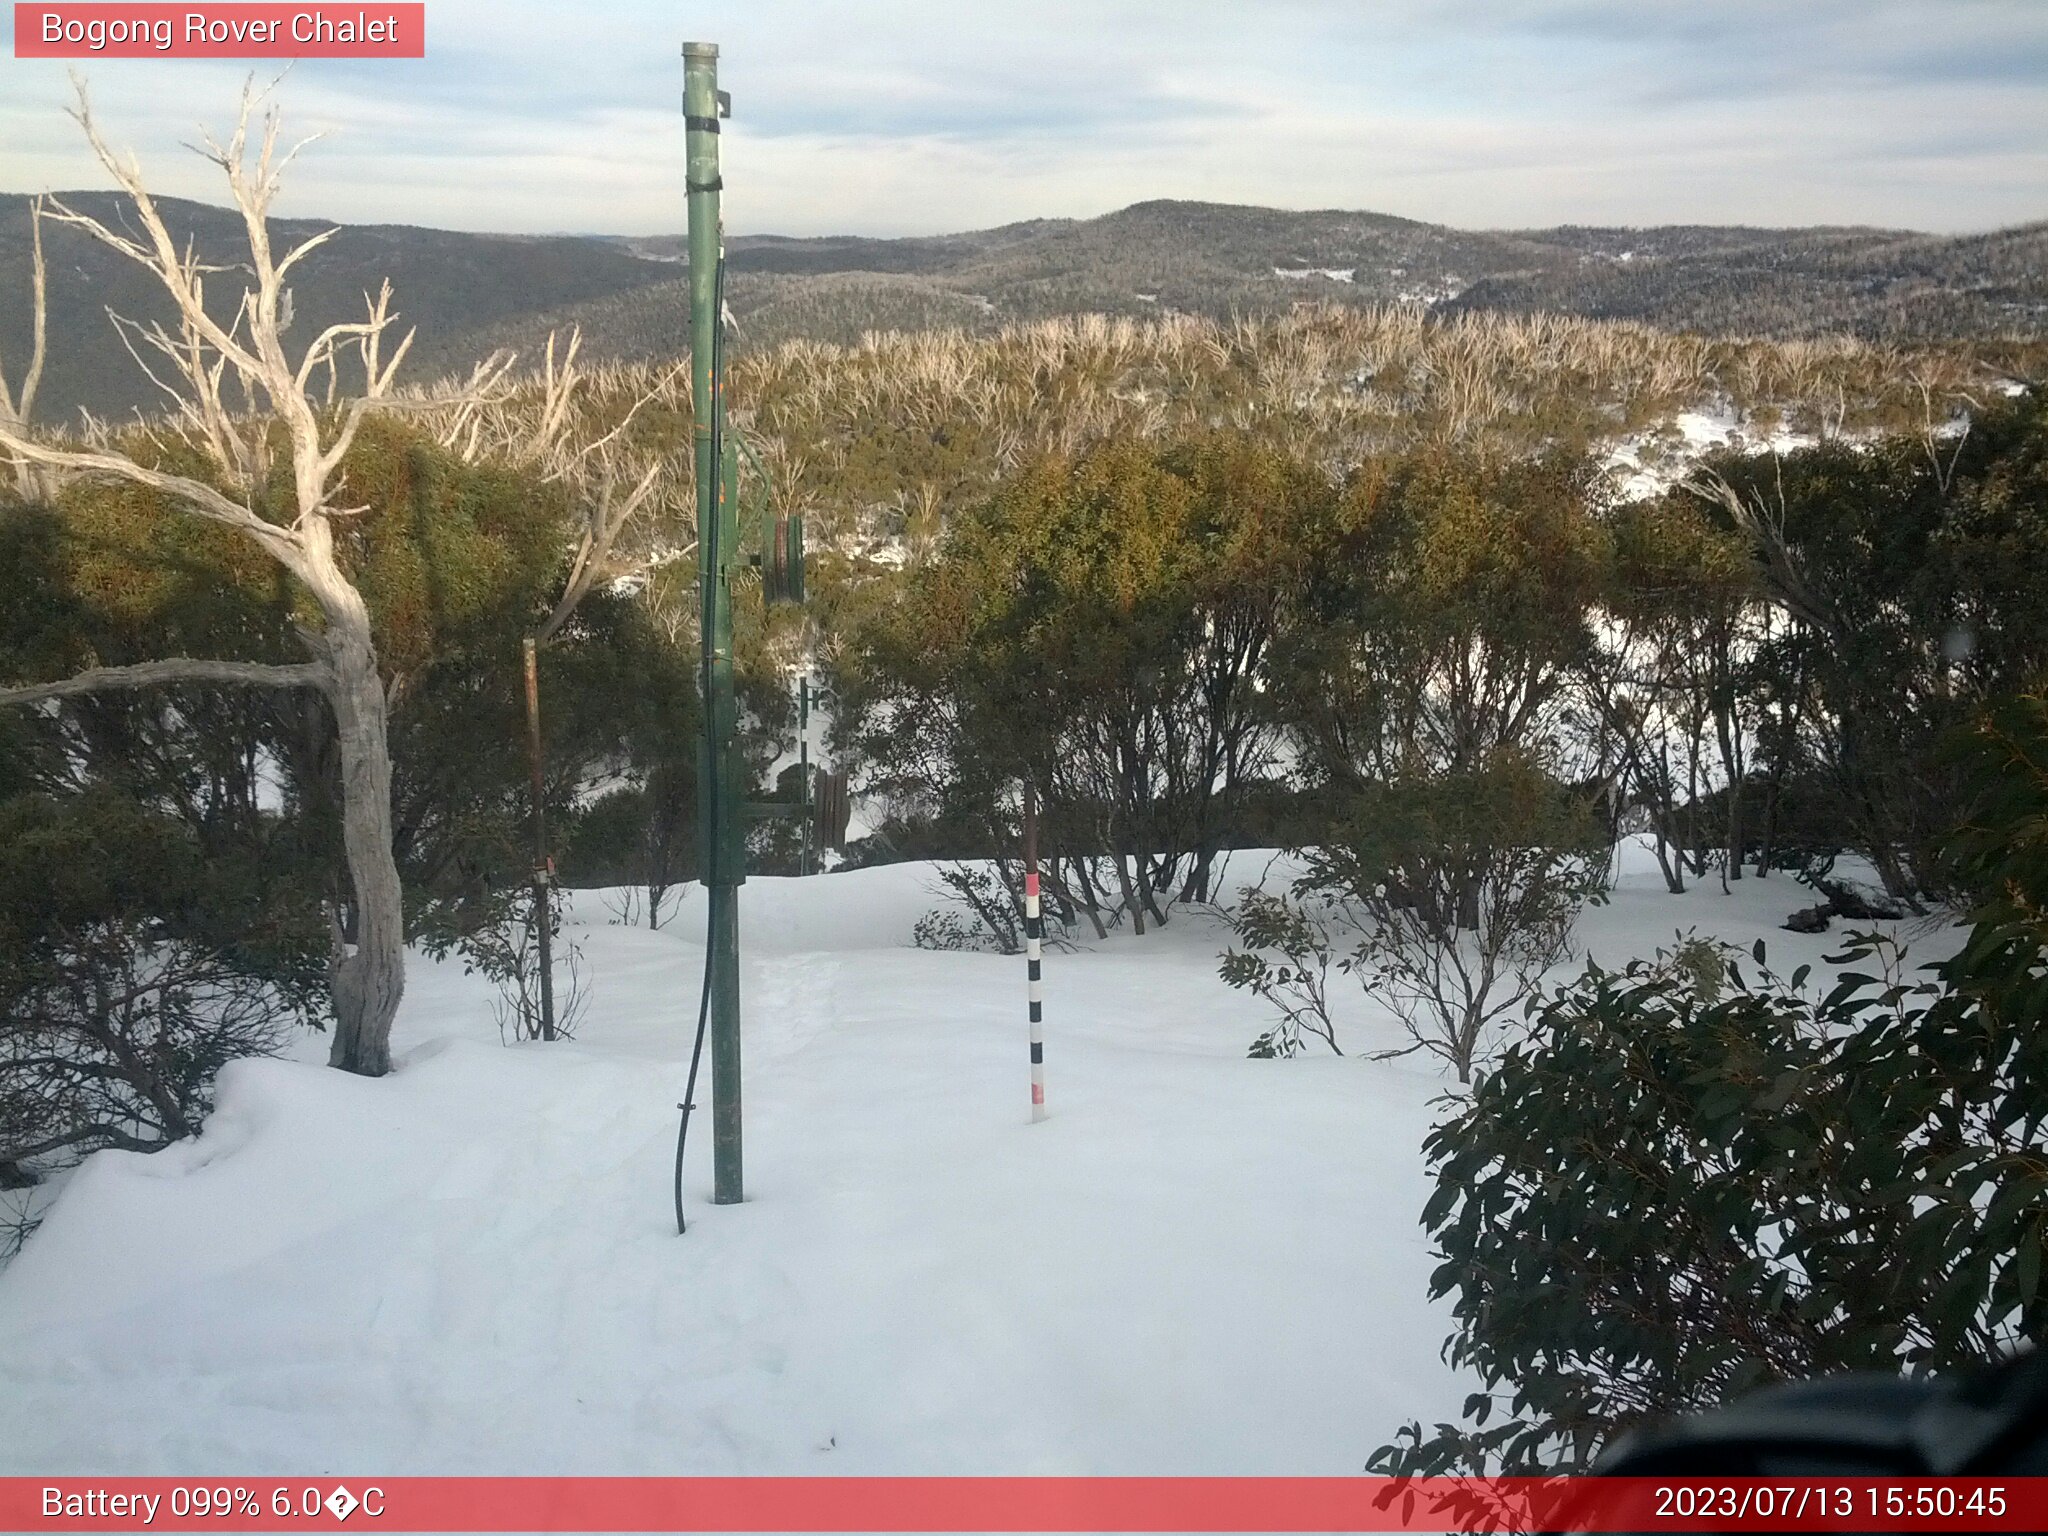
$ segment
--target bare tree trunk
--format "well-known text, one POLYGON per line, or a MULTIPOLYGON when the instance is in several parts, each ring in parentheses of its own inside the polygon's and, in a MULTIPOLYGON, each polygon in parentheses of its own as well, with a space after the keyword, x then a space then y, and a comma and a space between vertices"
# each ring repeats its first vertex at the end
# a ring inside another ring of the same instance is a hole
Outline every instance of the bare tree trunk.
MULTIPOLYGON (((39 196, 30 202, 32 257, 32 351, 17 391, 10 389, 4 367, 0 367, 0 424, 14 429, 14 435, 24 435, 28 429, 47 353, 47 271, 42 232, 45 205, 39 196)), ((44 470, 26 460, 17 460, 14 467, 17 494, 25 501, 45 499, 53 489, 44 470)))
POLYGON ((1742 854, 1744 843, 1744 806, 1745 768, 1739 748, 1731 745, 1729 724, 1724 714, 1717 727, 1721 737, 1721 750, 1727 777, 1725 824, 1725 846, 1721 881, 1724 892, 1728 890, 1729 882, 1743 879, 1742 854))
POLYGON ((345 850, 357 908, 355 949, 336 963, 332 986, 337 1028, 329 1064, 374 1077, 390 1069, 389 1036, 404 987, 404 937, 402 889, 391 845, 390 781, 385 694, 371 658, 366 668, 339 660, 334 706, 338 726, 344 790, 342 811, 345 850))
POLYGON ((1759 820, 1758 848, 1753 873, 1758 879, 1767 878, 1774 852, 1780 799, 1790 750, 1784 722, 1789 714, 1790 703, 1789 699, 1781 706, 1777 746, 1772 755, 1759 820))
POLYGON ((1138 897, 1131 876, 1127 853, 1119 846, 1113 854, 1114 867, 1125 909, 1132 916, 1134 936, 1143 936, 1145 932, 1144 909, 1138 897))
POLYGON ((1671 813, 1659 812, 1655 817, 1653 850, 1668 892, 1672 894, 1683 894, 1686 890, 1683 857, 1674 851, 1674 833, 1671 813))
MULTIPOLYGON (((209 265, 173 236, 132 158, 119 156, 99 137, 81 81, 74 116, 103 167, 128 195, 130 206, 119 229, 59 201, 36 203, 36 345, 18 394, 0 384, 0 454, 18 470, 153 487, 188 513, 238 530, 301 582, 319 604, 325 625, 303 634, 314 663, 284 666, 188 658, 93 670, 58 683, 0 689, 0 704, 180 680, 321 689, 336 719, 344 853, 352 889, 353 937, 337 922, 331 981, 336 1024, 331 1064, 371 1076, 388 1071, 390 1030, 403 992, 404 912, 395 852, 386 691, 364 600, 334 556, 335 521, 362 510, 333 504, 343 465, 368 411, 394 408, 393 380, 412 342, 409 332, 387 356, 384 336, 394 323, 387 282, 359 322, 328 325, 293 360, 283 341, 291 323, 289 269, 336 233, 317 232, 280 257, 273 248, 267 212, 295 149, 278 156, 276 111, 265 112, 253 147, 249 129, 263 95, 247 87, 234 133, 225 146, 209 137, 200 153, 224 172, 242 219, 249 260, 230 266, 209 265), (172 303, 177 325, 117 321, 131 352, 158 354, 152 378, 175 395, 176 409, 156 436, 178 442, 211 466, 211 475, 189 475, 131 458, 110 440, 77 447, 37 441, 26 428, 42 357, 44 278, 39 239, 44 217, 73 226, 158 279, 172 303), (360 363, 362 385, 338 411, 318 403, 309 384, 324 368, 331 383, 344 356, 360 363), (240 271, 249 279, 228 325, 205 303, 204 275, 240 271), (270 504, 283 454, 288 455, 295 497, 289 507, 270 504)), ((651 472, 618 504, 607 489, 588 523, 569 590, 552 621, 558 624, 593 580, 618 528, 653 488, 651 472)), ((548 417, 534 441, 554 443, 573 373, 574 344, 559 377, 550 366, 548 417)), ((469 401, 441 400, 469 411, 510 364, 500 356, 476 371, 469 401)))
MULTIPOLYGON (((1098 940, 1106 940, 1109 932, 1101 918, 1101 899, 1095 889, 1089 871, 1086 855, 1080 855, 1071 861, 1076 881, 1083 892, 1079 900, 1074 897, 1069 887, 1055 879, 1055 888, 1070 913, 1077 910, 1086 915, 1098 940)), ((1056 869, 1060 863, 1056 856, 1051 862, 1056 869)))
MULTIPOLYGON (((390 1067, 389 1036, 404 987, 404 922, 402 888, 393 850, 387 694, 379 672, 366 605, 334 563, 329 539, 316 536, 297 573, 318 599, 329 623, 321 637, 331 672, 329 696, 336 722, 342 784, 343 842, 354 895, 356 940, 353 951, 335 959, 332 990, 336 1024, 329 1065, 370 1076, 383 1075, 390 1067)), ((316 525, 319 536, 328 532, 324 523, 316 525)))
MULTIPOLYGON (((1156 899, 1162 888, 1157 881, 1158 870, 1147 871, 1144 865, 1145 861, 1139 860, 1138 872, 1140 876, 1138 890, 1141 899, 1153 918, 1156 928, 1162 928, 1168 924, 1168 915, 1156 899)), ((1164 872, 1170 883, 1171 871, 1170 866, 1164 872)))
POLYGON ((1732 678, 1732 637, 1726 629, 1717 630, 1714 645, 1714 714, 1717 743, 1727 784, 1725 838, 1726 845, 1721 878, 1724 893, 1732 882, 1743 878, 1742 860, 1747 763, 1736 691, 1732 678))
POLYGON ((1455 922, 1456 928, 1476 933, 1480 926, 1481 877, 1477 875, 1466 875, 1460 881, 1457 892, 1455 922))

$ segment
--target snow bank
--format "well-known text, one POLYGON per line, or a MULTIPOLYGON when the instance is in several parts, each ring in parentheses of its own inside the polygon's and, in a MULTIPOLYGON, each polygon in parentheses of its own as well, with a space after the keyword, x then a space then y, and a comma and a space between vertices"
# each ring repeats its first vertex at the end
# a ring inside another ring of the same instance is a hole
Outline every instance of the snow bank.
MULTIPOLYGON (((1425 1299, 1431 1260, 1415 1220, 1427 1191, 1419 1148, 1446 1082, 1420 1058, 1372 1064, 1356 1054, 1396 1037, 1360 1003, 1343 1023, 1346 1059, 1246 1060, 1261 1011, 1214 978, 1222 935, 1208 916, 1183 912, 1165 932, 1047 958, 1049 1121, 1028 1125, 1022 960, 908 949, 911 922, 936 901, 922 865, 744 887, 748 1204, 711 1207, 709 1117, 692 1137, 687 1238, 671 1230, 669 1164, 700 975, 701 891, 661 933, 610 926, 594 892, 578 900, 574 930, 593 972, 591 1015, 573 1045, 499 1046, 485 988, 454 966, 415 963, 390 1078, 366 1082, 303 1060, 241 1062, 223 1075, 220 1108, 200 1139, 150 1158, 103 1152, 82 1167, 0 1286, 0 1471, 15 1473, 1348 1473, 1407 1418, 1453 1418, 1466 1389, 1437 1359, 1449 1317, 1425 1299)), ((1692 926, 1747 944, 1763 933, 1788 966, 1831 947, 1772 927, 1804 894, 1782 878, 1668 898, 1634 855, 1617 901, 1588 915, 1586 944, 1614 964, 1692 926)), ((1240 856, 1227 887, 1257 878, 1264 861, 1240 856)))

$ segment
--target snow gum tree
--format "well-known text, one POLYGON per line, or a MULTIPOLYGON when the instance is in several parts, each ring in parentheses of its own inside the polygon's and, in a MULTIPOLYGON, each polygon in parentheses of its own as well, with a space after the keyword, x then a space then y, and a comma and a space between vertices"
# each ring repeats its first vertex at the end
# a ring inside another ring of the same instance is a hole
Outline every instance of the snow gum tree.
POLYGON ((1759 587, 1798 657, 1782 687, 1802 691, 1799 741, 1808 774, 1839 810, 1850 844, 1871 863, 1888 898, 1912 908, 1948 900, 1956 894, 1939 849, 1961 803, 1957 771, 1939 749, 1987 699, 2029 684, 2048 660, 2038 575, 2048 554, 2048 417, 2037 398, 2023 397, 1976 413, 1968 436, 1944 446, 1913 435, 1894 435, 1860 447, 1832 443, 1782 458, 1760 455, 1727 459, 1696 477, 1689 489, 1747 548, 1759 587))
POLYGON ((115 322, 132 355, 164 389, 171 409, 139 445, 100 432, 67 439, 30 430, 19 397, 0 416, 0 449, 19 475, 123 483, 154 491, 176 514, 209 520, 237 532, 287 573, 305 604, 296 632, 310 659, 286 664, 187 656, 85 670, 67 678, 0 689, 0 702, 18 705, 100 691, 195 683, 317 691, 332 713, 340 774, 343 842, 352 895, 347 931, 336 916, 330 972, 335 1029, 331 1064, 370 1076, 389 1070, 389 1031, 404 988, 404 922, 400 876, 393 852, 387 693, 367 607, 339 547, 349 519, 363 509, 336 503, 342 465, 368 413, 393 402, 393 384, 412 337, 386 345, 396 319, 387 282, 360 321, 330 325, 294 351, 285 342, 292 321, 291 270, 335 233, 326 230, 281 253, 273 248, 268 213, 296 148, 280 152, 278 113, 246 88, 235 128, 224 144, 209 136, 200 151, 223 172, 246 236, 246 260, 213 266, 176 241, 133 158, 122 158, 102 139, 82 84, 73 113, 98 160, 132 202, 132 222, 121 229, 52 199, 43 217, 79 230, 152 274, 170 300, 171 322, 115 322), (232 272, 245 284, 233 305, 209 301, 208 280, 232 272), (345 403, 332 403, 343 381, 350 393, 345 403))
MULTIPOLYGON (((1587 745, 1570 729, 1568 684, 1590 644, 1591 615, 1607 568, 1606 542, 1593 512, 1586 466, 1574 458, 1498 463, 1470 449, 1436 449, 1359 469, 1332 515, 1316 532, 1316 554, 1278 651, 1274 705, 1289 734, 1315 812, 1303 820, 1305 869, 1292 897, 1351 938, 1337 965, 1398 1016, 1417 1048, 1442 1056, 1468 1082, 1490 1028, 1566 950, 1579 909, 1599 891, 1607 850, 1591 795, 1581 788, 1587 745)), ((1223 979, 1269 997, 1274 965, 1301 966, 1264 955, 1277 928, 1252 907, 1236 927, 1243 949, 1224 957, 1223 979)))
MULTIPOLYGON (((1775 725, 1774 741, 1796 726, 1796 698, 1776 698, 1775 719, 1764 720, 1765 698, 1745 660, 1762 648, 1768 628, 1744 542, 1719 526, 1689 497, 1624 505, 1605 521, 1613 560, 1594 635, 1578 674, 1591 729, 1622 798, 1645 814, 1666 888, 1676 895, 1707 868, 1703 799, 1719 778, 1732 813, 1740 811, 1740 744, 1775 725)), ((1739 815, 1730 833, 1740 847, 1739 815)))
POLYGON ((1288 627, 1275 667, 1281 702, 1309 778, 1331 792, 1408 775, 1478 771, 1500 749, 1529 749, 1560 770, 1571 768, 1562 711, 1573 669, 1586 652, 1608 564, 1607 542, 1595 514, 1596 474, 1587 460, 1565 455, 1519 461, 1452 445, 1366 463, 1351 475, 1335 513, 1320 530, 1297 621, 1288 627))
POLYGON ((1250 792, 1273 770, 1277 735, 1261 686, 1299 562, 1297 533, 1330 492, 1325 478, 1273 446, 1250 437, 1218 433, 1162 445, 1114 436, 1081 453, 1036 458, 955 522, 935 557, 910 573, 898 602, 866 618, 847 683, 851 735, 878 788, 917 799, 957 851, 1014 848, 1014 781, 1029 773, 1043 797, 1048 883, 1059 911, 1085 913, 1099 930, 1127 918, 1137 933, 1165 924, 1176 901, 1210 899, 1214 861, 1231 843, 1250 792))

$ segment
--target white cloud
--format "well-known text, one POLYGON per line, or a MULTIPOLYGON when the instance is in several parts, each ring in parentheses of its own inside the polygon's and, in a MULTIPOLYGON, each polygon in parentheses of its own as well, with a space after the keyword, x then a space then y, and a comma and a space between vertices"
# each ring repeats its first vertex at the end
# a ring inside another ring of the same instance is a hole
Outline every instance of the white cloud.
MULTIPOLYGON (((432 0, 427 61, 301 63, 282 87, 294 124, 332 132, 294 177, 285 211, 471 228, 648 231, 680 226, 679 28, 718 41, 738 112, 726 142, 731 227, 789 232, 928 233, 1042 216, 1091 216, 1151 196, 1378 210, 1469 226, 1530 226, 1561 222, 1867 222, 1947 229, 1986 227, 2048 215, 2048 7, 2021 0, 1820 0, 1792 7, 1747 0, 1680 6, 1522 0, 1271 0, 1267 3, 864 4, 762 0, 562 6, 531 0, 432 0)), ((140 148, 164 191, 213 197, 207 166, 173 152, 201 116, 228 112, 242 67, 200 61, 99 61, 88 71, 111 132, 140 148)), ((63 107, 61 65, 0 59, 0 183, 18 190, 98 181, 63 107)))

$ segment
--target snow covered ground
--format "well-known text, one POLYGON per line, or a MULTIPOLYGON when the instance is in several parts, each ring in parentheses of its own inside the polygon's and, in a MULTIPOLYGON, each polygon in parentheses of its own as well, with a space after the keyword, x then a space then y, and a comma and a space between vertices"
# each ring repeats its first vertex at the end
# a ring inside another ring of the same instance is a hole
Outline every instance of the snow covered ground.
POLYGON ((1749 451, 1766 450, 1784 454, 1816 445, 1818 438, 1781 427, 1763 432, 1745 426, 1739 413, 1725 400, 1709 409, 1684 411, 1656 427, 1624 437, 1610 448, 1604 461, 1619 494, 1625 501, 1658 497, 1691 474, 1699 459, 1712 450, 1730 446, 1749 451))
MULTIPOLYGON (((500 1045, 486 987, 454 966, 416 962, 397 1034, 399 1070, 375 1082, 325 1070, 314 1038, 297 1059, 234 1064, 204 1135, 153 1157, 98 1153, 70 1179, 41 1230, 0 1278, 0 1473, 1348 1473, 1408 1418, 1454 1418, 1467 1386, 1437 1359, 1450 1319, 1425 1299, 1431 1260, 1415 1219, 1427 1192, 1419 1147, 1447 1081, 1421 1057, 1369 1063, 1358 1053, 1396 1041, 1391 1023, 1358 1006, 1344 1023, 1345 1059, 1247 1060, 1261 1009, 1215 979, 1221 931, 1206 915, 1047 960, 1049 1121, 1029 1125, 1022 960, 908 948, 913 921, 935 903, 923 865, 749 883, 744 899, 747 1204, 712 1207, 708 1113, 692 1132, 687 1238, 672 1231, 669 1163, 699 980, 701 892, 663 932, 607 926, 603 901, 586 894, 574 930, 593 974, 591 1014, 574 1044, 500 1045)), ((1633 849, 1616 900, 1586 915, 1582 946, 1613 964, 1694 928, 1746 945, 1763 936, 1784 969, 1832 948, 1774 926, 1808 895, 1783 877, 1669 897, 1633 849)), ((1239 855, 1229 886, 1257 878, 1262 863, 1239 855)))

